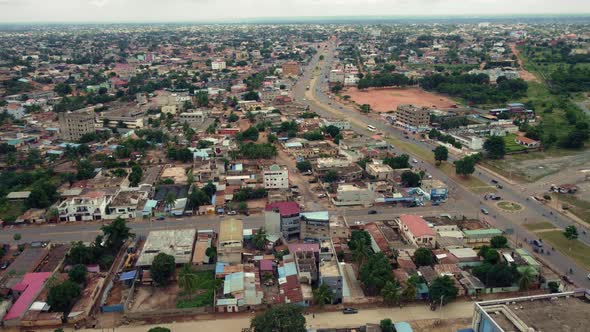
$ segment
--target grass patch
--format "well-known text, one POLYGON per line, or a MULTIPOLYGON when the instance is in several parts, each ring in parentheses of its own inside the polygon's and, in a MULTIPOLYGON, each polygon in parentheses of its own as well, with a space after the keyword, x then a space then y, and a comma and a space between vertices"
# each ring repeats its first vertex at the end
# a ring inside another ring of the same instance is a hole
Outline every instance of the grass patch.
POLYGON ((529 230, 534 232, 535 231, 541 230, 552 229, 556 228, 556 226, 549 222, 540 222, 536 223, 524 224, 524 227, 529 230))
POLYGON ((207 306, 213 306, 214 302, 214 292, 221 284, 221 280, 216 280, 213 271, 201 271, 195 273, 197 276, 197 292, 189 294, 185 290, 179 294, 176 305, 177 308, 193 308, 207 306))
POLYGON ((508 153, 514 152, 518 152, 526 150, 527 148, 521 145, 516 143, 515 140, 517 136, 516 134, 509 134, 505 136, 504 135, 503 139, 505 143, 506 151, 508 153))
POLYGON ((590 202, 578 199, 578 198, 572 195, 564 194, 560 194, 556 195, 551 195, 564 204, 568 205, 569 211, 584 221, 585 223, 590 224, 590 202))
POLYGON ((578 240, 569 240, 564 236, 562 231, 556 231, 552 231, 537 233, 544 241, 551 243, 550 244, 562 253, 568 256, 581 265, 586 269, 590 269, 590 247, 586 245, 578 240))
POLYGON ((26 210, 25 204, 21 201, 13 202, 5 201, 0 206, 0 219, 1 219, 7 222, 12 222, 16 220, 16 218, 23 214, 26 210))
POLYGON ((475 193, 480 194, 487 193, 496 192, 496 187, 488 184, 484 182, 473 176, 464 177, 456 175, 454 165, 446 162, 438 166, 438 169, 445 173, 447 175, 452 178, 461 185, 465 187, 469 190, 475 193))
POLYGON ((516 203, 511 202, 507 201, 502 201, 497 204, 497 206, 500 208, 507 211, 518 211, 522 210, 522 206, 516 203))

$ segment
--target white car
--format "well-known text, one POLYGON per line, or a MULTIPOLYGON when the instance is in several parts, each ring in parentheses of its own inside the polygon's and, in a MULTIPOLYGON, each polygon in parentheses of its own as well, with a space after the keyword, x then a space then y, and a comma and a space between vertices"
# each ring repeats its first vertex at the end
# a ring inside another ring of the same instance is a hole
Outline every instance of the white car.
POLYGON ((413 164, 414 163, 418 163, 419 162, 415 159, 412 159, 413 164))
POLYGON ((235 211, 228 211, 227 214, 230 215, 235 215, 238 213, 235 211))

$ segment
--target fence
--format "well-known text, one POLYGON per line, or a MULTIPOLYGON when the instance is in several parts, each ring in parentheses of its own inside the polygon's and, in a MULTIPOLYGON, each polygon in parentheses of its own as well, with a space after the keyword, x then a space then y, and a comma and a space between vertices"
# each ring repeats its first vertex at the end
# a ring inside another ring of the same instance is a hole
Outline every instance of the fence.
POLYGON ((210 313, 214 312, 214 307, 200 307, 198 308, 193 308, 171 309, 162 309, 154 311, 138 312, 131 312, 127 310, 125 311, 124 316, 126 319, 133 320, 141 320, 158 318, 159 319, 167 317, 171 317, 193 315, 199 314, 210 313))

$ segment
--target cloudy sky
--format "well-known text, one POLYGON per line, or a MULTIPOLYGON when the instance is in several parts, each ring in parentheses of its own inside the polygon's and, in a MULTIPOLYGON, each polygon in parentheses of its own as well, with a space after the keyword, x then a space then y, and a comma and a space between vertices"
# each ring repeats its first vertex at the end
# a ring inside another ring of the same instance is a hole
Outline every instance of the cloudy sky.
POLYGON ((105 22, 148 21, 197 21, 223 19, 235 20, 246 18, 312 16, 359 16, 363 15, 422 16, 512 14, 545 14, 590 13, 590 0, 0 0, 0 22, 105 22))

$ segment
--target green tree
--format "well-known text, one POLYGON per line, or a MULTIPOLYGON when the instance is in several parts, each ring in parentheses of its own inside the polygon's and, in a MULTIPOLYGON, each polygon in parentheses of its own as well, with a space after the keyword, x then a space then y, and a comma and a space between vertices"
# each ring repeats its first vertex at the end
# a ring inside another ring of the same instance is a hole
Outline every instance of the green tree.
POLYGON ((565 237, 569 240, 576 240, 578 237, 579 235, 576 226, 572 225, 566 227, 563 233, 565 237))
POLYGON ((349 248, 352 250, 353 261, 354 260, 360 268, 368 258, 371 252, 371 239, 369 233, 363 230, 353 230, 351 235, 351 239, 348 243, 349 248))
POLYGON ((297 168, 300 172, 304 172, 311 171, 312 167, 312 165, 310 161, 306 160, 298 162, 297 162, 296 166, 297 168))
POLYGON ((484 258, 484 261, 490 264, 494 264, 498 263, 500 259, 500 255, 499 254, 496 250, 487 246, 482 246, 478 252, 478 255, 483 258, 484 258))
POLYGON ((387 318, 380 321, 380 327, 382 332, 396 332, 395 326, 394 325, 391 319, 387 318))
POLYGON ((443 276, 435 279, 432 283, 429 288, 430 295, 430 299, 434 302, 440 303, 441 299, 443 304, 446 304, 455 299, 458 293, 458 290, 453 281, 449 276, 443 276))
POLYGON ((47 302, 51 307, 53 311, 62 312, 64 313, 64 319, 68 315, 76 300, 81 294, 81 289, 79 285, 72 281, 67 280, 62 283, 50 288, 47 297, 47 302))
POLYGON ((133 238, 135 235, 132 233, 125 220, 119 217, 109 224, 107 225, 103 225, 101 229, 106 239, 105 243, 105 247, 109 250, 114 253, 118 252, 123 245, 129 238, 133 238))
POLYGON ((323 181, 328 183, 335 182, 339 180, 339 176, 337 172, 333 170, 330 170, 326 172, 323 178, 323 181))
POLYGON ((454 162, 455 166, 455 170, 457 175, 466 176, 473 174, 475 170, 476 159, 473 158, 469 156, 467 156, 454 162))
POLYGON ((173 208, 176 202, 176 197, 175 193, 171 192, 168 192, 165 197, 164 201, 164 205, 170 210, 173 208))
POLYGON ((95 168, 90 161, 86 159, 82 159, 82 160, 78 162, 77 169, 77 174, 76 176, 78 180, 82 180, 89 179, 93 178, 95 174, 94 172, 95 168))
POLYGON ((149 328, 148 332, 171 332, 171 330, 167 328, 161 327, 155 327, 150 329, 149 328))
POLYGON ((13 235, 13 239, 18 242, 19 241, 22 239, 22 235, 20 233, 16 233, 13 235))
POLYGON ((265 248, 268 241, 267 237, 268 237, 266 229, 264 227, 260 227, 257 232, 253 235, 252 239, 252 243, 254 244, 257 249, 262 250, 265 248))
POLYGON ((54 92, 61 96, 64 96, 72 93, 72 89, 70 85, 65 83, 58 83, 54 88, 54 92))
POLYGON ((150 270, 151 276, 155 283, 159 286, 165 286, 169 284, 170 279, 174 273, 175 269, 175 258, 172 256, 164 253, 160 253, 154 257, 150 270))
POLYGON ((417 266, 429 266, 433 265, 434 261, 433 255, 430 249, 424 248, 420 248, 415 251, 414 256, 414 262, 415 262, 417 266))
POLYGON ((417 296, 417 289, 416 285, 412 282, 407 282, 406 286, 402 292, 401 297, 404 301, 408 302, 416 300, 417 296))
POLYGON ((371 106, 368 104, 362 104, 360 107, 361 112, 364 113, 370 113, 371 111, 371 106))
POLYGON ((185 264, 180 270, 178 274, 178 283, 179 287, 186 291, 187 293, 191 294, 195 292, 198 288, 199 278, 195 270, 189 264, 185 264))
POLYGON ((401 298, 401 288, 399 284, 396 280, 392 280, 394 281, 386 281, 385 285, 381 291, 381 295, 383 299, 386 304, 391 305, 398 303, 401 298))
POLYGON ((297 305, 291 304, 282 304, 273 306, 269 309, 253 318, 251 322, 251 329, 257 332, 303 332, 307 331, 306 326, 306 320, 303 314, 303 308, 297 305))
POLYGON ((394 281, 391 265, 388 258, 382 253, 377 253, 369 256, 367 262, 362 266, 360 268, 359 276, 368 294, 378 295, 388 281, 394 281))
POLYGON ((559 291, 559 283, 554 281, 552 281, 547 284, 547 285, 550 291, 550 293, 558 293, 559 291))
POLYGON ((526 266, 525 269, 520 272, 519 281, 518 280, 520 290, 524 291, 529 289, 534 281, 535 281, 535 273, 534 269, 530 266, 526 266))
POLYGON ((448 160, 448 150, 445 146, 439 145, 433 150, 434 156, 434 158, 438 165, 440 165, 442 161, 444 161, 448 160))
POLYGON ((405 187, 419 187, 421 183, 421 179, 420 175, 411 171, 404 171, 401 175, 401 181, 405 187))
POLYGON ((231 112, 228 118, 228 122, 235 122, 239 120, 239 117, 233 112, 231 112))
POLYGON ((217 191, 217 187, 210 181, 201 189, 210 197, 213 197, 217 191))
POLYGON ((71 269, 68 273, 69 280, 70 280, 79 284, 83 284, 86 282, 87 274, 87 270, 86 266, 82 264, 78 264, 71 268, 71 269))
POLYGON ((206 256, 210 258, 210 259, 214 259, 217 255, 217 251, 215 247, 210 247, 206 249, 206 256))
POLYGON ((209 96, 207 91, 198 91, 195 96, 197 106, 200 107, 205 107, 209 106, 209 96))
POLYGON ((506 145, 503 137, 497 136, 490 136, 484 143, 483 147, 486 152, 487 157, 491 159, 501 159, 505 157, 506 151, 506 145))
POLYGON ((495 236, 491 239, 490 243, 493 249, 494 248, 506 248, 508 245, 508 241, 506 237, 499 235, 500 236, 495 236))
POLYGON ((332 303, 333 297, 333 293, 329 286, 325 284, 321 284, 319 287, 313 290, 313 295, 315 303, 321 308, 326 304, 332 303))
POLYGON ((139 184, 143 176, 143 171, 140 165, 135 165, 133 166, 132 167, 131 172, 129 176, 130 186, 133 187, 137 187, 139 184))
POLYGON ((409 162, 409 155, 405 154, 404 154, 394 157, 387 157, 383 159, 383 163, 387 165, 388 165, 394 169, 399 169, 408 168, 410 167, 409 162))

